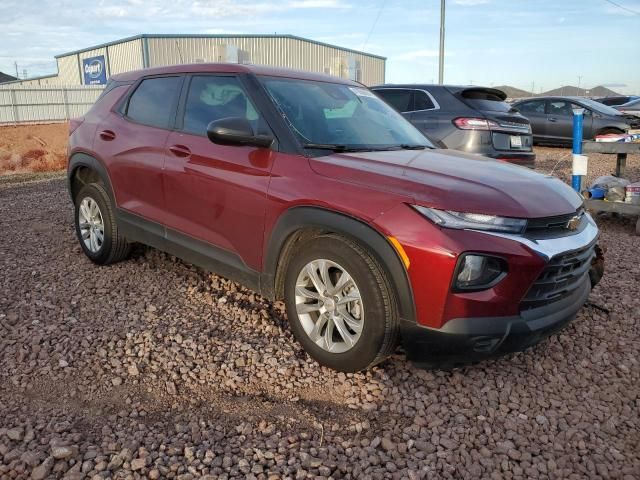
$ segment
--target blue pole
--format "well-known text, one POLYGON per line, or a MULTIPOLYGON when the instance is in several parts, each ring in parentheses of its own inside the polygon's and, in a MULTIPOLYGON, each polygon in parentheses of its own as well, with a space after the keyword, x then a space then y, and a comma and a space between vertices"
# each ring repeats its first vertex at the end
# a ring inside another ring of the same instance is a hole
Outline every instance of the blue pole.
MULTIPOLYGON (((583 126, 583 118, 584 108, 575 108, 573 111, 573 155, 582 155, 583 126)), ((577 175, 575 171, 575 158, 572 179, 572 186, 574 190, 580 193, 582 185, 582 175, 577 175)))

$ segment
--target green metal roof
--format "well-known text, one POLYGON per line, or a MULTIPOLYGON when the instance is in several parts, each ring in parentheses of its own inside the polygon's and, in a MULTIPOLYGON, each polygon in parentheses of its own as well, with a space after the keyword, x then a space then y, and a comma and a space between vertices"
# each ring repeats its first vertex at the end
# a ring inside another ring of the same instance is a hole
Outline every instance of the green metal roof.
POLYGON ((73 55, 96 49, 110 46, 134 40, 146 38, 165 38, 169 39, 186 38, 282 38, 293 39, 318 45, 326 47, 335 48, 344 51, 380 59, 386 61, 386 57, 351 49, 346 48, 293 35, 284 34, 280 35, 276 34, 239 34, 235 35, 231 34, 141 34, 128 37, 105 43, 61 54, 54 57, 57 58, 73 55))

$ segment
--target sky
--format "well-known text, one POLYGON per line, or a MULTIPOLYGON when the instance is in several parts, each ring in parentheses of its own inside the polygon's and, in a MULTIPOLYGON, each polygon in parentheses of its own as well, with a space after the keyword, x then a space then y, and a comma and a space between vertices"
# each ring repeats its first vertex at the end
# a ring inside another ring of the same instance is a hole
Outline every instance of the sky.
MULTIPOLYGON (((436 82, 438 78, 440 0, 92 0, 0 0, 0 71, 15 75, 15 61, 21 77, 25 69, 29 77, 56 72, 55 55, 141 33, 291 34, 387 57, 386 80, 391 83, 436 82)), ((621 93, 640 93, 640 0, 447 0, 446 20, 445 83, 497 86, 506 84, 527 90, 544 91, 564 85, 579 85, 588 88, 603 84, 621 93)))

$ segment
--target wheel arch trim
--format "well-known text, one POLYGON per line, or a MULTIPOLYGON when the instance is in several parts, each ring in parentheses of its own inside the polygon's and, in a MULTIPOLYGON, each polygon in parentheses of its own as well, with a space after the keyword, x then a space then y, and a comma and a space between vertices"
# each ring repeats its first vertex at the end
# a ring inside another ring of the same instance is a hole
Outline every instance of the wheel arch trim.
POLYGON ((114 193, 110 177, 107 170, 102 161, 94 156, 84 152, 77 152, 70 155, 67 173, 67 184, 69 193, 72 198, 72 202, 74 200, 73 195, 72 182, 77 170, 82 167, 86 167, 94 170, 105 184, 105 188, 115 208, 116 205, 114 193))
POLYGON ((410 281, 402 260, 396 250, 386 236, 370 224, 349 215, 317 206, 296 206, 285 211, 278 219, 272 230, 265 249, 264 266, 261 282, 261 292, 269 298, 281 298, 283 283, 289 250, 295 242, 297 233, 305 231, 324 231, 343 235, 360 243, 371 252, 387 273, 397 299, 401 318, 412 322, 416 321, 415 305, 410 281))

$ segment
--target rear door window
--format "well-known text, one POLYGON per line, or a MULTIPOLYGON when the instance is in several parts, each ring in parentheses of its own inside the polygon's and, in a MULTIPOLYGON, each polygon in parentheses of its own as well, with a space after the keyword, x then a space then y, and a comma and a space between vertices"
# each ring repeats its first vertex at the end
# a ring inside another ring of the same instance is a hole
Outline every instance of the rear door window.
POLYGON ((166 129, 172 125, 176 102, 182 79, 179 75, 170 77, 163 77, 149 78, 142 81, 129 99, 126 114, 128 118, 135 122, 154 127, 166 129))
POLYGON ((473 108, 480 111, 505 112, 509 112, 512 107, 499 96, 489 90, 475 89, 463 90, 460 95, 467 104, 473 108))
POLYGON ((239 117, 247 119, 252 125, 255 133, 265 127, 259 124, 260 119, 255 107, 238 79, 232 76, 217 76, 207 75, 192 77, 184 109, 183 131, 199 135, 206 135, 207 126, 210 122, 224 118, 233 117, 239 117))
POLYGON ((413 110, 412 105, 412 97, 413 91, 406 89, 379 89, 374 92, 379 96, 396 110, 401 113, 413 110))
POLYGON ((560 100, 554 101, 553 100, 549 102, 549 109, 548 114, 555 116, 573 116, 572 104, 569 102, 560 100))
POLYGON ((536 100, 534 101, 525 102, 520 104, 516 107, 520 112, 525 113, 530 113, 545 114, 545 100, 536 100))
POLYGON ((431 98, 426 92, 419 90, 414 90, 414 102, 412 110, 414 111, 431 110, 436 108, 435 104, 431 98))

